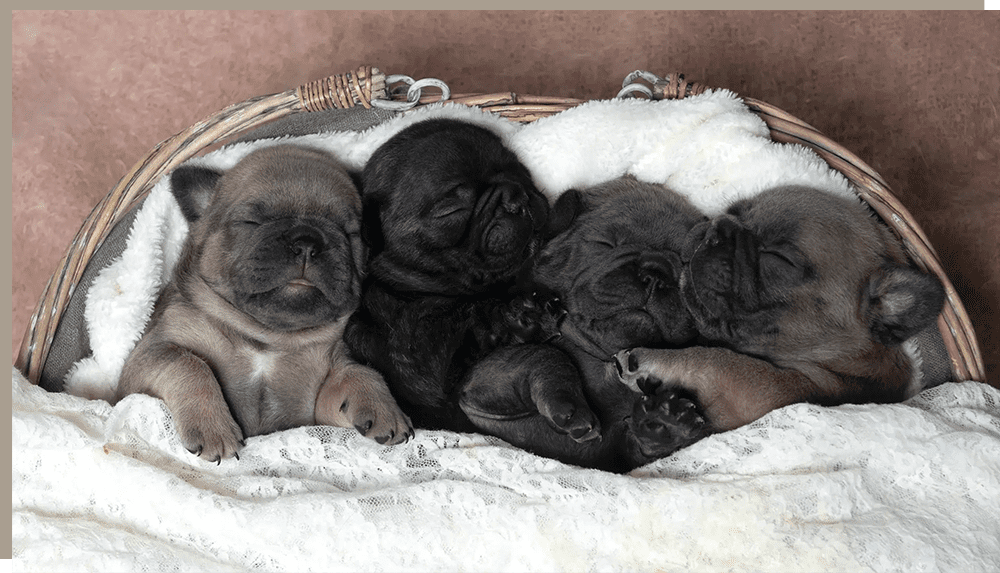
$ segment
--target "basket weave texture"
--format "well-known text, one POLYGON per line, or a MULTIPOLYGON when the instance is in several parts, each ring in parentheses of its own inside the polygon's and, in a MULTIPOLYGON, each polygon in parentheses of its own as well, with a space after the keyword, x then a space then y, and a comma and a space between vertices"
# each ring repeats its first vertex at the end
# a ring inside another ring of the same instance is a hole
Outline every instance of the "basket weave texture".
MULTIPOLYGON (((252 98, 224 109, 156 146, 121 179, 87 217, 44 289, 25 334, 15 365, 28 379, 37 384, 59 322, 90 260, 119 220, 147 195, 160 177, 208 147, 221 143, 263 124, 292 114, 361 106, 369 109, 375 100, 400 100, 406 97, 388 92, 386 76, 377 67, 365 66, 354 71, 324 78, 285 92, 252 98)), ((829 165, 849 179, 863 198, 901 239, 909 255, 919 267, 938 276, 946 288, 946 301, 937 323, 950 359, 954 379, 985 382, 985 367, 971 322, 931 243, 902 204, 893 195, 885 181, 862 160, 803 121, 767 103, 750 98, 743 98, 749 109, 764 120, 774 141, 803 144, 820 155, 829 165)), ((522 95, 511 93, 453 95, 448 101, 475 106, 514 121, 527 123, 575 107, 587 100, 556 97, 522 95)), ((684 79, 683 74, 669 74, 650 89, 653 99, 678 99, 702 93, 707 87, 684 79)), ((417 106, 437 102, 438 96, 421 97, 417 106)))

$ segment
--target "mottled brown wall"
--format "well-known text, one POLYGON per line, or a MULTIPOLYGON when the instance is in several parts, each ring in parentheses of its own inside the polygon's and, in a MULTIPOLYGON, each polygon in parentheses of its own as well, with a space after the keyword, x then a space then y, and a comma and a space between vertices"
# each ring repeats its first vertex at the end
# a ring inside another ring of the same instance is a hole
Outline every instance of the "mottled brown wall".
POLYGON ((859 155, 883 175, 929 235, 970 312, 986 355, 991 383, 998 384, 1000 357, 1000 247, 1000 12, 927 13, 605 12, 310 12, 14 12, 13 17, 13 333, 15 353, 41 288, 84 217, 127 169, 157 143, 227 105, 255 95, 283 91, 302 83, 369 63, 391 73, 444 79, 456 93, 505 91, 584 98, 612 97, 629 71, 644 69, 662 74, 678 70, 699 81, 770 102, 812 124, 859 155))

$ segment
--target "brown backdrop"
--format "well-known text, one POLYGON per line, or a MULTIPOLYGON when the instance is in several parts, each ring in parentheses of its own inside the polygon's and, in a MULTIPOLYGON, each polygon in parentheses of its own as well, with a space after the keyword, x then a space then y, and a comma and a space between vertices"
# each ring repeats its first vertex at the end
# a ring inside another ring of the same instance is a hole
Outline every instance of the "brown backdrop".
POLYGON ((615 95, 624 76, 638 68, 661 74, 682 70, 691 79, 767 101, 808 122, 859 155, 881 173, 931 238, 971 315, 986 357, 989 382, 999 386, 1000 274, 1000 13, 994 12, 387 12, 14 12, 13 17, 13 341, 15 354, 40 291, 84 217, 132 165, 157 143, 227 105, 257 95, 277 92, 367 63, 390 73, 443 79, 458 93, 503 91, 584 98, 606 98, 615 95))

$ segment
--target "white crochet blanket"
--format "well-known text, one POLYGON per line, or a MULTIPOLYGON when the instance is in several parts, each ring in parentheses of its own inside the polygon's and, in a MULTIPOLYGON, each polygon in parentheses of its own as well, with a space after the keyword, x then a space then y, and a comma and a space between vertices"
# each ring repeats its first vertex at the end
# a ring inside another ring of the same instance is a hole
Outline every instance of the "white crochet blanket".
MULTIPOLYGON (((186 229, 164 179, 153 189, 121 258, 103 271, 88 295, 87 319, 94 355, 78 362, 66 384, 77 395, 45 393, 13 372, 13 544, 16 570, 509 571, 651 570, 964 571, 995 569, 1000 555, 1000 393, 977 383, 946 384, 899 405, 826 408, 798 405, 782 409, 745 428, 712 437, 626 476, 579 469, 528 454, 487 436, 421 431, 407 444, 384 448, 350 430, 325 427, 302 428, 249 439, 240 459, 213 465, 192 456, 178 443, 169 414, 157 399, 134 394, 113 407, 101 398, 113 392, 123 360, 139 336, 159 288, 172 267, 186 229)), ((493 129, 520 155, 547 196, 630 173, 642 180, 667 183, 712 214, 732 200, 780 183, 808 184, 836 193, 852 193, 849 183, 804 148, 770 142, 766 126, 729 92, 718 91, 678 102, 596 101, 523 127, 462 106, 430 106, 359 133, 345 132, 284 139, 327 149, 357 169, 378 145, 407 124, 431 116, 461 117, 493 129)), ((266 141, 229 146, 195 161, 225 169, 266 141)))
POLYGON ((350 430, 326 427, 301 428, 249 439, 240 459, 213 464, 194 458, 180 444, 162 402, 143 395, 130 396, 113 408, 106 402, 44 392, 13 372, 12 539, 15 571, 527 571, 996 571, 1000 554, 1000 391, 974 382, 939 385, 901 405, 824 407, 797 405, 781 409, 744 428, 714 436, 626 476, 575 468, 534 456, 484 436, 421 431, 407 444, 384 448, 350 430))

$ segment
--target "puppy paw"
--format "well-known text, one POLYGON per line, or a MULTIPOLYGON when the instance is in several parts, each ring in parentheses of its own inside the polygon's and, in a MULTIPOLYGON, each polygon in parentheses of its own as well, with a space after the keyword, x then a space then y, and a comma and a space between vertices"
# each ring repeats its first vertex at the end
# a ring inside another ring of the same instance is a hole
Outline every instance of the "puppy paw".
POLYGON ((208 401, 198 404, 193 402, 186 405, 178 412, 173 412, 177 430, 183 445, 188 451, 210 462, 221 463, 222 459, 233 457, 239 458, 238 451, 244 444, 244 438, 242 430, 230 413, 225 403, 217 404, 208 401))
POLYGON ((544 342, 558 332, 558 325, 566 313, 561 300, 555 294, 544 291, 536 291, 529 294, 523 294, 516 297, 505 307, 501 309, 501 316, 497 323, 501 326, 502 332, 499 338, 503 338, 502 343, 507 344, 539 342, 544 342))
POLYGON ((642 348, 628 350, 623 350, 614 355, 614 362, 620 381, 634 391, 640 393, 649 395, 654 394, 662 383, 656 372, 656 362, 650 359, 645 355, 650 351, 642 348))
POLYGON ((380 399, 374 399, 370 396, 355 394, 351 396, 345 396, 339 408, 340 412, 358 432, 380 444, 393 445, 406 442, 415 434, 410 419, 399 409, 394 400, 390 403, 380 399))
POLYGON ((339 372, 332 372, 321 388, 317 400, 315 418, 317 424, 356 428, 358 432, 380 444, 393 445, 408 441, 415 434, 408 416, 401 410, 389 391, 384 379, 375 371, 359 365, 354 365, 339 372))
POLYGON ((703 438, 710 433, 710 428, 703 413, 692 395, 682 389, 665 385, 659 380, 644 379, 639 386, 655 391, 643 395, 636 400, 630 422, 630 428, 643 455, 652 459, 664 457, 703 438))
POLYGON ((576 442, 582 443, 601 438, 601 429, 599 421, 596 416, 586 404, 580 404, 573 400, 556 396, 543 399, 536 403, 538 410, 557 431, 567 434, 576 442))

